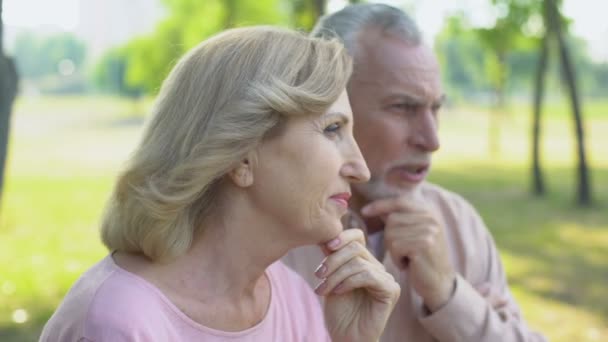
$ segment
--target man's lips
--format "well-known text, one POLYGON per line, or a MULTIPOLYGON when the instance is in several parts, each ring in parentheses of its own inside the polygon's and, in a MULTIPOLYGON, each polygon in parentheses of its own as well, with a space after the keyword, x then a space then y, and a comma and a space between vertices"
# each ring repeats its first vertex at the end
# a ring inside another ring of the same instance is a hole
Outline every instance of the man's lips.
POLYGON ((340 205, 346 208, 348 208, 348 202, 351 197, 351 194, 346 192, 342 193, 340 193, 332 195, 330 198, 340 205))
POLYGON ((411 183, 418 183, 423 181, 426 177, 428 173, 429 169, 429 164, 420 164, 416 165, 406 165, 394 168, 393 170, 395 171, 399 179, 399 180, 411 183))

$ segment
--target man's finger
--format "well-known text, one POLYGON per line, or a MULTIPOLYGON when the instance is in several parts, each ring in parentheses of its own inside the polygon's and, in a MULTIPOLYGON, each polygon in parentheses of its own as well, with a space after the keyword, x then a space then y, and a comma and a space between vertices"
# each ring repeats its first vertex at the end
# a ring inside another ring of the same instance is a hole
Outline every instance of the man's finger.
POLYGON ((376 200, 368 204, 361 209, 361 214, 366 217, 370 217, 387 215, 393 212, 400 210, 408 209, 410 207, 405 202, 410 202, 408 198, 398 197, 390 197, 392 198, 387 198, 376 200))

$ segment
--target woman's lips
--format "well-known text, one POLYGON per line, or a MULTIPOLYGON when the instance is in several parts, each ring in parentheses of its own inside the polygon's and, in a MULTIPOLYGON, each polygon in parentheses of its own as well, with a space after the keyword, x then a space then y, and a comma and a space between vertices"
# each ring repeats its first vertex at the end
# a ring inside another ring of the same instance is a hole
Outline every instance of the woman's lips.
POLYGON ((333 195, 329 198, 339 204, 341 206, 345 208, 348 208, 348 202, 351 196, 351 194, 349 193, 340 193, 333 195))

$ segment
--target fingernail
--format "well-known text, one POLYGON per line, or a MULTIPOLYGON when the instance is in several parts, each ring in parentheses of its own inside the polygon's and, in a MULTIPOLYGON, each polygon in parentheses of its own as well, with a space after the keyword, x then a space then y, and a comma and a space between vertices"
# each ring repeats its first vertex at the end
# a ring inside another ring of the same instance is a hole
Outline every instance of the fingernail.
POLYGON ((361 213, 364 215, 368 215, 370 211, 370 207, 369 206, 365 206, 361 209, 361 213))
POLYGON ((333 249, 340 245, 340 239, 338 238, 334 238, 334 239, 328 242, 327 245, 330 249, 333 249))
POLYGON ((327 284, 325 280, 318 285, 317 286, 314 291, 315 291, 315 293, 319 294, 319 295, 323 293, 323 292, 327 286, 327 284))
POLYGON ((323 278, 327 269, 327 268, 324 263, 323 263, 318 266, 318 268, 314 271, 315 275, 319 278, 323 278))

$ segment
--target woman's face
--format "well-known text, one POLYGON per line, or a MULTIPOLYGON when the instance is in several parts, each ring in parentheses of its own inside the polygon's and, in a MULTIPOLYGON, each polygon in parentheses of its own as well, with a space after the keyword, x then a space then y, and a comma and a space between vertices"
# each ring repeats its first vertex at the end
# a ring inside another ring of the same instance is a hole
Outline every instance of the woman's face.
POLYGON ((259 148, 257 163, 254 169, 254 181, 251 189, 253 194, 255 206, 279 224, 279 234, 285 234, 284 238, 295 244, 303 244, 323 242, 335 237, 342 229, 340 218, 347 212, 351 183, 368 181, 369 171, 353 136, 353 118, 347 94, 345 90, 325 114, 294 117, 287 119, 280 135, 264 142, 259 148))

